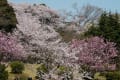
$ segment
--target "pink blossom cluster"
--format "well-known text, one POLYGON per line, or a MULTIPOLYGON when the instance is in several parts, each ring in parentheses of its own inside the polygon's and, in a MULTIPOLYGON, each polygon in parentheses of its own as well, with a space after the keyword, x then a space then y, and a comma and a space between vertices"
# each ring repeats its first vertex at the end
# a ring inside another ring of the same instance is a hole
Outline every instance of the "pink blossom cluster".
POLYGON ((70 48, 71 51, 76 51, 76 57, 78 57, 78 61, 81 65, 85 65, 89 66, 90 69, 98 70, 102 71, 101 70, 103 71, 104 70, 115 70, 116 66, 113 59, 114 58, 117 56, 117 52, 118 52, 115 46, 115 43, 106 41, 102 38, 98 37, 92 37, 90 38, 89 38, 81 40, 72 40, 70 48))
POLYGON ((16 59, 17 59, 21 58, 23 53, 23 49, 22 45, 18 44, 17 39, 16 40, 15 36, 13 36, 10 34, 7 35, 1 32, 0 33, 0 55, 3 55, 4 58, 8 58, 13 59, 11 58, 16 59))

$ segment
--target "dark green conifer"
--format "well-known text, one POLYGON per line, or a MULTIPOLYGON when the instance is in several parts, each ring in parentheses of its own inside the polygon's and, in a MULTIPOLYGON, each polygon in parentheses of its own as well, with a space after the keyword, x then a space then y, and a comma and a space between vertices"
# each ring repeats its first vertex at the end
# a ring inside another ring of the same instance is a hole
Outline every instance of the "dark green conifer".
POLYGON ((8 4, 7 0, 0 0, 0 30, 7 32, 12 32, 14 28, 15 29, 16 28, 16 24, 17 22, 15 14, 13 8, 8 4))

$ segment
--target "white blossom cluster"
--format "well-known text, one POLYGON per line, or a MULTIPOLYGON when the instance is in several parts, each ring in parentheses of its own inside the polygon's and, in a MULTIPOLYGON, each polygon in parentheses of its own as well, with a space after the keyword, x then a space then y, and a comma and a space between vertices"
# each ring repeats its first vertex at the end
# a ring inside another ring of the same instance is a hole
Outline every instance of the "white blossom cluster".
MULTIPOLYGON (((24 34, 24 38, 28 41, 29 44, 35 44, 38 46, 34 47, 30 45, 26 45, 28 46, 27 49, 29 46, 29 49, 38 48, 36 49, 42 48, 46 48, 50 50, 51 50, 55 51, 53 52, 60 55, 58 56, 66 55, 64 56, 69 56, 68 51, 69 48, 68 43, 66 43, 62 41, 62 37, 58 34, 54 28, 56 27, 54 25, 50 25, 55 23, 48 24, 42 23, 40 23, 42 22, 38 20, 41 18, 41 16, 43 20, 44 18, 42 17, 46 17, 45 20, 46 18, 48 19, 53 17, 53 18, 55 17, 56 19, 60 17, 56 17, 54 16, 58 16, 57 12, 44 5, 37 5, 21 4, 12 4, 13 7, 15 11, 16 17, 18 21, 17 28, 19 28, 15 31, 15 35, 16 35, 20 38, 22 38, 24 34), (21 35, 20 36, 20 31, 23 34, 21 35), (36 15, 33 15, 34 14, 36 15)), ((30 53, 32 53, 31 51, 30 53)))

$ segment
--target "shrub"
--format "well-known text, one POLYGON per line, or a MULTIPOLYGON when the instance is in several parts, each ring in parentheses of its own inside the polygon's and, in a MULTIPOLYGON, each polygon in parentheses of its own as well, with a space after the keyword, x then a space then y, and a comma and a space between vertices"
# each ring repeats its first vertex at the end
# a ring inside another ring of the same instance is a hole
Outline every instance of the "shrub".
POLYGON ((103 74, 106 76, 107 80, 120 80, 120 71, 116 71, 112 72, 107 72, 103 74))
POLYGON ((106 77, 105 76, 101 76, 101 74, 99 73, 95 73, 94 78, 94 80, 106 80, 106 77))
POLYGON ((67 69, 65 66, 60 66, 58 69, 58 75, 60 75, 64 74, 67 69))
POLYGON ((19 74, 23 72, 24 68, 24 64, 23 63, 18 61, 15 61, 10 64, 11 68, 11 72, 17 74, 19 74))
POLYGON ((57 73, 57 75, 61 78, 63 79, 61 80, 73 80, 73 72, 70 66, 62 65, 60 65, 57 69, 55 73, 57 73))
POLYGON ((43 76, 48 73, 49 73, 49 69, 48 69, 46 64, 41 64, 37 69, 37 74, 35 78, 40 80, 44 80, 44 77, 43 76))
POLYGON ((38 73, 39 72, 47 73, 48 71, 47 66, 45 64, 41 64, 37 69, 38 73))
POLYGON ((5 71, 5 66, 0 64, 0 80, 8 80, 8 73, 9 72, 5 71))
POLYGON ((60 75, 61 75, 65 73, 69 73, 69 71, 71 71, 69 67, 63 66, 59 66, 57 69, 57 74, 60 75))

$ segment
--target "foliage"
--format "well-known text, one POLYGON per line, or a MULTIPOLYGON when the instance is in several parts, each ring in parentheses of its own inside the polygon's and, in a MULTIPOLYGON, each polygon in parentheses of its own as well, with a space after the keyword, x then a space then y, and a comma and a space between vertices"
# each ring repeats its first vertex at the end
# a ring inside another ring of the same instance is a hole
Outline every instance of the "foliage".
POLYGON ((76 57, 78 58, 77 62, 81 65, 84 66, 82 65, 88 66, 90 70, 101 71, 110 70, 114 70, 116 69, 116 65, 114 61, 114 59, 117 55, 117 51, 118 52, 115 47, 115 43, 106 41, 102 38, 98 37, 92 37, 90 38, 89 38, 81 40, 73 40, 71 43, 70 50, 71 52, 75 52, 76 57))
POLYGON ((120 25, 119 18, 117 13, 115 14, 113 14, 109 13, 109 14, 105 12, 101 15, 100 21, 99 19, 99 24, 96 26, 94 25, 89 28, 87 32, 85 32, 85 36, 100 36, 101 38, 101 36, 108 40, 112 41, 113 42, 118 43, 116 44, 119 48, 120 44, 120 36, 119 38, 120 30, 120 25))
POLYGON ((9 76, 8 80, 14 80, 15 77, 20 77, 22 79, 29 80, 26 78, 30 77, 34 78, 32 79, 35 80, 35 78, 37 70, 36 69, 41 65, 37 64, 34 64, 24 63, 25 69, 22 74, 17 74, 11 73, 11 68, 9 64, 8 67, 5 69, 9 72, 9 76))
POLYGON ((7 0, 0 0, 0 30, 7 32, 13 32, 13 28, 14 30, 16 28, 16 24, 17 22, 15 14, 13 9, 7 2, 7 0))
POLYGON ((60 75, 64 74, 67 70, 68 68, 64 66, 59 66, 57 70, 58 74, 59 75, 60 75))
POLYGON ((0 64, 0 80, 8 80, 8 73, 5 69, 5 66, 0 64))
POLYGON ((104 76, 106 76, 107 80, 112 80, 110 79, 115 80, 120 80, 120 71, 114 71, 112 72, 108 72, 104 73, 104 76))
POLYGON ((10 34, 7 35, 1 32, 0 33, 0 61, 6 59, 4 60, 9 60, 7 59, 11 60, 15 59, 19 59, 24 55, 22 55, 24 50, 23 49, 22 45, 21 45, 17 43, 17 39, 13 36, 10 34))
POLYGON ((95 80, 106 80, 106 77, 101 75, 101 74, 97 72, 96 74, 95 72, 94 79, 95 80))
POLYGON ((10 64, 11 68, 11 72, 15 74, 19 74, 23 72, 24 68, 24 64, 23 63, 18 61, 15 61, 10 64))
POLYGON ((37 74, 36 79, 44 80, 44 75, 48 73, 49 73, 49 69, 48 69, 46 64, 41 64, 40 67, 37 68, 37 74))
POLYGON ((44 73, 47 73, 48 71, 47 66, 45 64, 41 64, 40 67, 37 68, 38 73, 40 71, 44 73))
POLYGON ((69 66, 61 65, 57 68, 56 72, 57 70, 57 75, 62 77, 63 80, 73 80, 73 74, 71 68, 69 66))
MULTIPOLYGON (((101 38, 101 36, 106 39, 112 42, 116 43, 116 46, 119 51, 120 51, 120 36, 119 38, 120 32, 120 20, 119 22, 120 19, 118 13, 113 14, 110 12, 108 13, 104 12, 101 16, 100 21, 99 19, 99 24, 96 26, 94 25, 89 28, 88 31, 86 31, 84 35, 87 36, 100 36, 101 38)), ((120 68, 120 57, 118 56, 117 60, 116 58, 117 64, 117 68, 120 68)), ((118 55, 120 55, 119 53, 118 55)))

